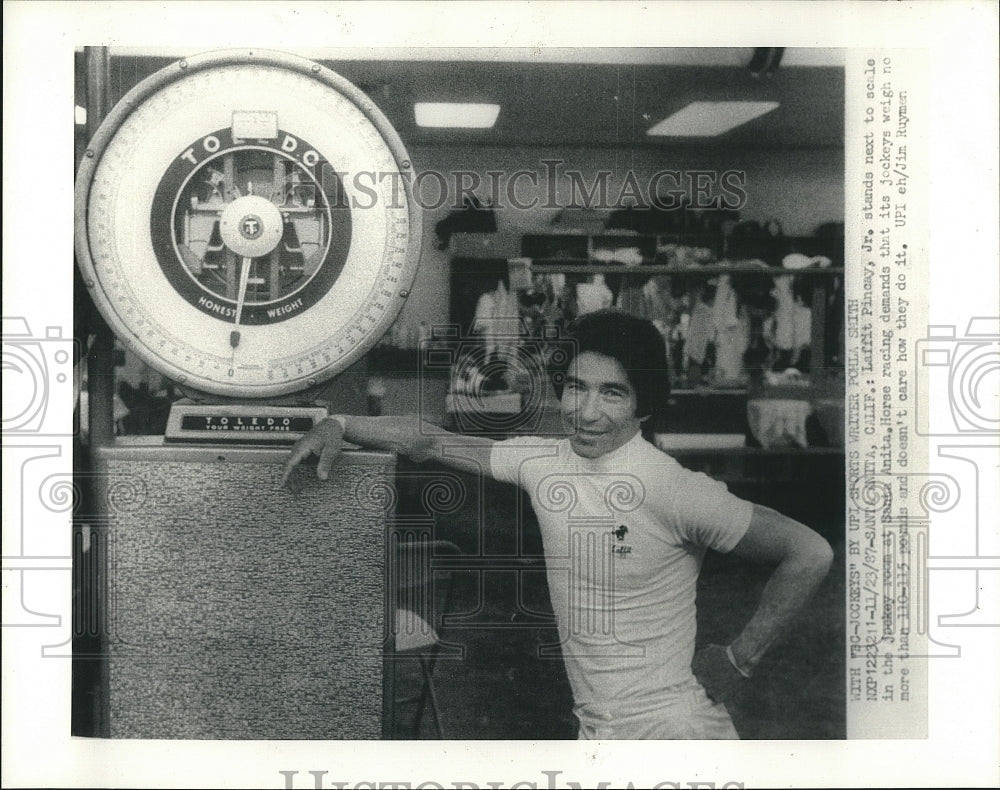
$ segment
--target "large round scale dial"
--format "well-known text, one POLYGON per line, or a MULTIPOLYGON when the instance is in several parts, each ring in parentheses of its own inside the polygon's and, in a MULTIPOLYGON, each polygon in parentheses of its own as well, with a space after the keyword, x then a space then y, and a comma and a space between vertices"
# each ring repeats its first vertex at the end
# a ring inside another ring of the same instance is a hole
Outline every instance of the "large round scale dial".
POLYGON ((126 95, 97 131, 77 176, 77 261, 98 307, 118 337, 148 363, 188 389, 237 398, 264 398, 305 390, 343 370, 373 345, 392 323, 409 292, 420 254, 420 213, 410 191, 410 161, 395 131, 371 101, 343 78, 313 62, 284 54, 256 51, 226 51, 180 61, 150 77, 126 95))

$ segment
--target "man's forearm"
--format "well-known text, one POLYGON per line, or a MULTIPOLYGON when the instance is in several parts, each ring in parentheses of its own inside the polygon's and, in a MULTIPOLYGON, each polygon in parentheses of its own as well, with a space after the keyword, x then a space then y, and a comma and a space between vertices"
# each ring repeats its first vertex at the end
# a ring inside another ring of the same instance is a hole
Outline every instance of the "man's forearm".
POLYGON ((435 460, 456 469, 476 474, 489 473, 489 456, 494 441, 486 438, 452 433, 415 416, 365 417, 339 414, 336 418, 344 424, 343 437, 345 441, 367 448, 395 452, 417 462, 435 460))
POLYGON ((348 415, 337 415, 344 427, 344 440, 365 448, 390 451, 418 460, 424 460, 437 454, 438 447, 434 434, 441 435, 440 429, 415 417, 388 416, 384 417, 367 417, 348 415))
POLYGON ((783 632, 812 596, 829 571, 832 555, 827 544, 821 540, 806 546, 783 559, 775 569, 764 589, 757 609, 741 633, 731 644, 732 658, 738 667, 749 675, 769 648, 783 632))
POLYGON ((733 550, 734 555, 756 562, 773 565, 774 569, 764 589, 757 609, 741 633, 730 645, 730 658, 744 674, 749 674, 767 651, 805 605, 829 571, 833 556, 830 546, 819 534, 800 523, 766 507, 754 505, 751 521, 746 533, 733 550))

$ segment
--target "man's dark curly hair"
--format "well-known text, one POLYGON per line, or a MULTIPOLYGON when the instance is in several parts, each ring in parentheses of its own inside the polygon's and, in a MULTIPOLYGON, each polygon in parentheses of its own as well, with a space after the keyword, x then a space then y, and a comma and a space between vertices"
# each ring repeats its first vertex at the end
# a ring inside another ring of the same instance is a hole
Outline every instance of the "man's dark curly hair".
POLYGON ((622 366, 636 395, 636 417, 653 417, 644 423, 644 433, 655 425, 662 424, 670 391, 665 342, 661 334, 650 321, 614 309, 606 309, 581 315, 567 327, 565 348, 568 352, 558 365, 549 366, 556 396, 561 399, 565 374, 576 355, 585 352, 592 352, 615 359, 622 366))

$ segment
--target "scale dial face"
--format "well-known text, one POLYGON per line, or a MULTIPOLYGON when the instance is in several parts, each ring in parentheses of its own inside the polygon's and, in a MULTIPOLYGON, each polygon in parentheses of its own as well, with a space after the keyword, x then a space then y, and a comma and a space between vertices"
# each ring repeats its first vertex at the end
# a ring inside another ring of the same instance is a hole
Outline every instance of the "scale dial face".
POLYGON ((410 160, 392 127, 364 94, 320 65, 288 55, 255 51, 212 53, 175 64, 150 77, 128 94, 102 124, 81 166, 76 189, 77 261, 98 307, 119 338, 149 364, 187 388, 236 398, 265 398, 305 390, 343 370, 370 348, 391 325, 409 292, 420 253, 420 217, 409 187, 410 160))

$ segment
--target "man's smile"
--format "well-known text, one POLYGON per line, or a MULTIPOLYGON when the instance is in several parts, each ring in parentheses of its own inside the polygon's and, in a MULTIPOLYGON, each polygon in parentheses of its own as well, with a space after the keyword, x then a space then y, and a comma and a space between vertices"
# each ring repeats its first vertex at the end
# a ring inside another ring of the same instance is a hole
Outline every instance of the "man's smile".
POLYGON ((580 455, 587 458, 597 458, 613 451, 626 443, 639 432, 642 419, 636 415, 636 395, 626 372, 616 359, 594 352, 584 351, 573 360, 566 374, 561 400, 562 422, 570 433, 571 447, 580 455))

